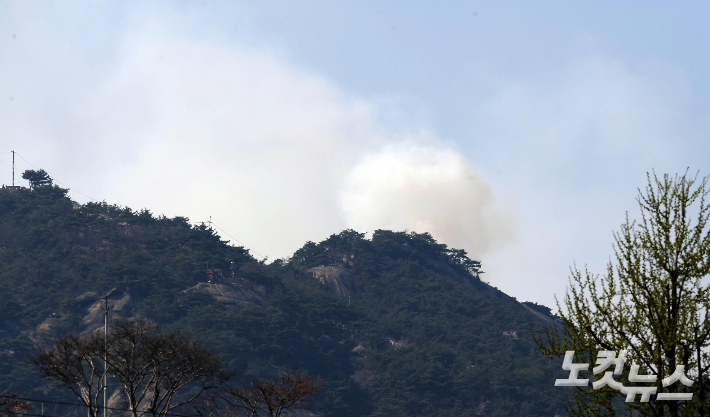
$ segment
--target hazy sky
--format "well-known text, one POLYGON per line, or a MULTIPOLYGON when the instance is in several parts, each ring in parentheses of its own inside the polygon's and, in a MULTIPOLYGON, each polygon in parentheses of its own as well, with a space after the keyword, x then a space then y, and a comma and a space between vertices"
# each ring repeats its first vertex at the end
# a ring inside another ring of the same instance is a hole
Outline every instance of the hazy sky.
MULTIPOLYGON (((71 197, 82 204, 92 199, 172 216, 183 215, 195 223, 212 220, 240 243, 271 260, 288 256, 309 240, 319 241, 348 227, 365 233, 381 228, 431 232, 436 238, 482 261, 486 280, 516 298, 552 305, 554 294, 563 295, 572 262, 600 273, 612 252, 612 233, 623 222, 626 210, 636 218, 636 189, 645 185, 646 171, 676 173, 689 168, 707 176, 710 101, 708 8, 704 2, 521 2, 310 1, 147 2, 39 2, 2 0, 0 4, 0 152, 15 151, 72 190, 71 197)), ((11 157, 0 154, 0 183, 11 183, 11 157)), ((17 171, 34 168, 18 157, 17 171)))

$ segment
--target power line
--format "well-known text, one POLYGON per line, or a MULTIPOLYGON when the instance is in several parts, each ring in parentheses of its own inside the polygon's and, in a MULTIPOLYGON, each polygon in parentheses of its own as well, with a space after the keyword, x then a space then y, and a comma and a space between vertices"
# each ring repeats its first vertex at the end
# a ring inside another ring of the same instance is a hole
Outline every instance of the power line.
MULTIPOLYGON (((7 395, 0 395, 0 398, 5 398, 17 400, 43 403, 73 406, 86 407, 88 406, 84 404, 72 403, 57 401, 35 399, 25 398, 15 396, 7 395)), ((166 416, 177 417, 195 417, 195 415, 185 415, 169 413, 158 413, 166 416)), ((103 408, 107 410, 120 411, 128 411, 132 412, 134 410, 118 408, 110 407, 98 407, 97 404, 97 408, 103 408)), ((19 414, 28 416, 49 417, 53 417, 55 416, 43 415, 36 415, 25 413, 21 413, 19 414)), ((149 411, 142 411, 143 415, 149 411)))
POLYGON ((222 228, 217 225, 212 221, 210 216, 210 220, 211 224, 231 238, 242 246, 246 248, 255 254, 264 259, 266 259, 267 258, 263 255, 248 247, 245 244, 234 237, 222 228))
POLYGON ((16 413, 12 412, 14 413, 9 413, 7 414, 21 416, 41 417, 61 417, 59 416, 53 416, 46 414, 33 414, 25 412, 18 412, 16 413))
MULTIPOLYGON (((55 179, 53 179, 53 181, 69 189, 73 192, 80 194, 85 197, 89 199, 91 201, 98 201, 98 200, 71 187, 70 187, 66 184, 59 181, 55 179)), ((18 156, 26 162, 33 167, 37 169, 41 169, 29 161, 17 152, 15 151, 5 152, 7 153, 13 153, 18 156)))

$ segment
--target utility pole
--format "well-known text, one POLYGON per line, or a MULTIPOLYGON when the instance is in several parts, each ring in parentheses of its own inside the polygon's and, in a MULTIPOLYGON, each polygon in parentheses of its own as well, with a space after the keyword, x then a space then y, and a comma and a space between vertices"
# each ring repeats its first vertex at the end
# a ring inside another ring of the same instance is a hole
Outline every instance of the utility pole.
POLYGON ((101 307, 104 311, 105 321, 104 343, 105 341, 104 352, 105 355, 104 360, 104 374, 103 378, 104 378, 103 384, 104 396, 104 417, 107 417, 107 327, 109 307, 108 306, 108 294, 105 297, 105 307, 101 307))
POLYGON ((13 149, 12 154, 13 155, 12 162, 12 185, 14 188, 14 180, 15 162, 15 152, 13 149))

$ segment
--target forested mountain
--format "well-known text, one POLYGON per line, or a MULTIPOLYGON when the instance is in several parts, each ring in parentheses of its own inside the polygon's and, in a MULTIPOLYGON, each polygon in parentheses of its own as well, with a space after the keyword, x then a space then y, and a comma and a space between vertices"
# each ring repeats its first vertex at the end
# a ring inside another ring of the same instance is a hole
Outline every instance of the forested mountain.
POLYGON ((321 377, 326 382, 314 406, 335 416, 563 416, 563 389, 553 387, 555 378, 567 377, 559 362, 545 360, 533 343, 529 332, 553 319, 545 306, 525 306, 470 274, 473 263, 462 251, 453 250, 423 234, 377 230, 370 239, 349 229, 318 243, 308 242, 290 258, 267 264, 255 260, 247 250, 224 242, 206 225, 191 225, 186 218, 167 218, 103 203, 77 204, 66 197, 66 191, 52 185, 34 189, 0 190, 0 388, 26 397, 71 400, 66 392, 39 378, 36 370, 22 361, 37 343, 46 343, 67 332, 86 333, 103 324, 102 297, 108 294, 112 318, 144 317, 168 329, 194 333, 221 354, 232 368, 247 367, 247 375, 275 375, 278 369, 299 369, 321 377))

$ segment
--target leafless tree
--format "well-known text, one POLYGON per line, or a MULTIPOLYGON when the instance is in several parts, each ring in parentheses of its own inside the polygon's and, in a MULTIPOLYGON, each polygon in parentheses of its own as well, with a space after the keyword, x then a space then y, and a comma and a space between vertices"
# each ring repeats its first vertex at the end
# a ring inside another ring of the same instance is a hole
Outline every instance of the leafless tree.
POLYGON ((194 400, 207 391, 220 387, 235 374, 226 372, 221 359, 217 353, 206 347, 192 335, 160 332, 156 326, 146 321, 119 322, 111 326, 105 342, 103 331, 84 337, 73 335, 63 336, 52 346, 38 349, 28 362, 38 366, 44 377, 70 389, 89 409, 90 417, 97 417, 100 395, 104 389, 104 360, 107 360, 107 374, 119 383, 134 417, 141 417, 147 414, 153 417, 163 417, 174 409, 194 400))
POLYGON ((0 417, 20 417, 24 414, 31 410, 32 406, 29 404, 18 400, 16 394, 10 394, 7 392, 3 392, 5 393, 0 393, 0 417))
POLYGON ((279 417, 297 409, 309 409, 308 404, 313 400, 313 395, 319 392, 322 384, 313 376, 306 376, 294 371, 290 373, 282 373, 279 379, 272 379, 256 378, 249 386, 242 388, 229 386, 201 401, 195 407, 202 417, 235 417, 239 416, 256 417, 279 417))
POLYGON ((204 346, 201 342, 191 335, 176 333, 171 334, 158 332, 156 326, 146 321, 132 322, 120 322, 112 326, 109 337, 108 360, 112 375, 121 385, 134 417, 139 417, 146 413, 154 417, 164 416, 172 410, 196 399, 206 391, 221 387, 233 374, 226 372, 221 359, 218 354, 204 346), (175 396, 189 390, 189 395, 181 396, 179 400, 175 396))
POLYGON ((88 408, 90 417, 96 417, 98 412, 99 396, 103 392, 105 379, 103 377, 105 372, 103 360, 104 354, 104 340, 96 335, 88 337, 81 337, 74 334, 70 334, 59 338, 55 344, 51 346, 39 347, 28 360, 29 363, 37 365, 43 377, 71 390, 88 408))

